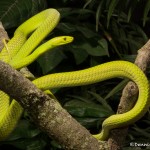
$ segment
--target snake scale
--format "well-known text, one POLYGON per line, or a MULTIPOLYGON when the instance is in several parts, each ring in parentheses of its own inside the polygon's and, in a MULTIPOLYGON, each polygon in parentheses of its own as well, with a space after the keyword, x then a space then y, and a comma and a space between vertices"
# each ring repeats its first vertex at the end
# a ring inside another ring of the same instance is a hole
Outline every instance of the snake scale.
MULTIPOLYGON (((44 76, 36 79, 32 81, 36 86, 44 91, 48 89, 56 88, 61 87, 67 87, 85 85, 90 84, 117 77, 123 77, 128 78, 135 82, 139 89, 139 94, 138 99, 134 107, 129 111, 123 114, 116 114, 109 117, 103 122, 101 132, 96 135, 92 135, 96 138, 100 140, 105 140, 108 138, 109 132, 112 129, 132 124, 141 118, 147 111, 150 105, 149 94, 149 84, 147 79, 143 72, 135 65, 129 62, 123 61, 114 61, 106 63, 100 65, 82 70, 69 72, 57 73, 44 76)), ((1 60, 9 64, 16 69, 20 69, 28 65, 34 61, 38 57, 45 52, 57 46, 69 43, 73 41, 73 37, 69 36, 62 36, 53 38, 47 42, 39 46, 41 42, 56 26, 59 21, 60 17, 59 12, 55 9, 51 8, 43 11, 36 15, 32 17, 17 28, 15 32, 13 37, 2 50, 0 54, 0 60, 1 60)), ((14 100, 11 101, 10 97, 2 91, 0 91, 0 140, 4 140, 8 137, 15 127, 24 109, 14 100)))

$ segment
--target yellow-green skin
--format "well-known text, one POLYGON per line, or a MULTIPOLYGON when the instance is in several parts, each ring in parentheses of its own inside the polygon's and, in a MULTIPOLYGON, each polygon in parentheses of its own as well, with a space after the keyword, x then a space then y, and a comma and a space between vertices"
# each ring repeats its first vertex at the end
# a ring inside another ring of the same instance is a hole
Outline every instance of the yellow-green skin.
MULTIPOLYGON (((90 84, 117 77, 123 77, 128 78, 134 81, 137 85, 139 89, 139 94, 138 99, 134 107, 128 112, 123 114, 119 114, 113 115, 108 118, 103 122, 102 127, 102 131, 98 134, 93 136, 100 140, 106 140, 111 129, 129 125, 140 119, 144 115, 148 109, 150 105, 149 94, 149 84, 147 79, 143 72, 135 65, 129 62, 123 61, 114 61, 100 65, 83 70, 71 72, 51 74, 42 77, 34 80, 33 82, 36 86, 44 91, 48 89, 56 88, 61 87, 66 87, 84 85, 90 84)), ((26 66, 32 62, 40 55, 47 51, 50 48, 69 43, 74 39, 68 36, 57 37, 52 39, 34 50, 43 39, 57 24, 59 20, 59 13, 54 9, 48 9, 38 14, 27 21, 20 26, 15 32, 14 36, 7 45, 8 49, 4 48, 0 55, 0 59, 8 63, 16 69, 19 69, 26 66), (28 34, 34 30, 35 31, 27 41, 28 34), (35 51, 32 53, 33 50, 35 51)), ((14 129, 20 117, 23 110, 19 104, 14 100, 10 104, 9 97, 5 93, 1 91, 0 94, 0 140, 4 140, 14 129)))

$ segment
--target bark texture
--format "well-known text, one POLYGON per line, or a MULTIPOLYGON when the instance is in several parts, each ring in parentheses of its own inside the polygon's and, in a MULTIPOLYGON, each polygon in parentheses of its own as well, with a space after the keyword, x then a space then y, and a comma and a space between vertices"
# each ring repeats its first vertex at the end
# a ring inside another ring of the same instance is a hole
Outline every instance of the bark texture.
POLYGON ((57 141, 64 149, 69 150, 106 150, 108 149, 107 144, 106 142, 102 142, 97 140, 82 126, 74 119, 73 119, 67 111, 61 107, 59 103, 54 99, 51 98, 35 86, 31 81, 26 78, 19 72, 15 70, 10 66, 4 62, 0 61, 0 89, 5 92, 13 98, 17 100, 22 106, 30 115, 32 120, 41 130, 45 132, 51 137, 57 141))
POLYGON ((90 150, 95 149, 93 150, 107 149, 107 146, 105 146, 105 142, 101 142, 92 137, 90 133, 74 119, 68 114, 66 110, 63 109, 60 105, 55 99, 51 99, 50 97, 40 90, 27 79, 23 77, 21 73, 15 70, 8 65, 1 61, 0 62, 0 89, 2 90, 15 99, 27 110, 31 117, 31 118, 39 128, 45 132, 51 137, 57 140, 65 149, 72 150, 90 150))

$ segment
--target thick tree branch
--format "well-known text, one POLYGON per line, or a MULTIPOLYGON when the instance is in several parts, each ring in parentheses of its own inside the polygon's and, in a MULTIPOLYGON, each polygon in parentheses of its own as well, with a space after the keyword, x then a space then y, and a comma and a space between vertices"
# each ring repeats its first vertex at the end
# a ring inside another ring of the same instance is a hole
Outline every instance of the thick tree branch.
MULTIPOLYGON (((134 105, 137 99, 138 93, 138 89, 135 83, 131 82, 129 82, 124 89, 122 95, 119 106, 118 107, 118 113, 124 113, 130 110, 134 105)), ((125 141, 125 136, 126 138, 128 128, 126 127, 127 128, 122 128, 113 130, 111 133, 112 133, 108 141, 108 143, 110 147, 111 150, 118 150, 122 149, 123 142, 125 141)), ((135 63, 143 72, 146 72, 146 69, 150 63, 150 39, 142 48, 138 50, 138 54, 136 58, 135 63)))
POLYGON ((21 104, 23 108, 25 108, 31 117, 31 118, 39 128, 45 132, 51 137, 57 141, 64 149, 69 150, 107 150, 108 148, 106 142, 102 142, 97 140, 82 126, 74 119, 70 116, 66 110, 62 108, 58 102, 54 99, 51 98, 39 89, 34 85, 33 85, 31 81, 23 77, 21 73, 15 70, 10 66, 4 62, 0 61, 0 89, 2 90, 15 99, 21 104))
POLYGON ((1 61, 0 62, 0 89, 2 90, 15 99, 22 105, 22 107, 26 109, 31 117, 31 118, 36 124, 39 128, 45 132, 51 137, 57 140, 65 149, 74 150, 89 150, 93 149, 96 150, 105 149, 103 142, 98 141, 93 137, 91 135, 88 131, 69 115, 66 110, 64 110, 56 100, 51 98, 40 90, 27 79, 23 77, 21 73, 15 70, 8 65, 1 61))

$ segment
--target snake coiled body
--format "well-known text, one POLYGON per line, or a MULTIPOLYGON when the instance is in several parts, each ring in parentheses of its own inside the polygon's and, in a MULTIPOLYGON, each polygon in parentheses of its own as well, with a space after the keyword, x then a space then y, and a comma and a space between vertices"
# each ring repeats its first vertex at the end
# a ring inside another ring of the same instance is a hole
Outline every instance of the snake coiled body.
MULTIPOLYGON (((57 73, 44 76, 39 78, 32 81, 36 86, 44 91, 48 89, 63 87, 78 86, 90 84, 98 82, 112 78, 119 77, 129 78, 136 83, 139 89, 139 94, 138 99, 134 107, 128 112, 123 114, 119 114, 113 115, 108 118, 103 122, 102 126, 102 130, 100 134, 94 135, 97 139, 106 140, 111 129, 120 127, 128 125, 133 123, 139 119, 145 114, 148 109, 150 105, 149 94, 149 84, 147 79, 143 72, 135 65, 129 62, 123 61, 113 61, 100 65, 82 70, 70 72, 62 73, 57 73)), ((54 9, 48 9, 36 15, 21 25, 15 32, 14 36, 7 45, 8 49, 4 48, 0 55, 0 59, 8 63, 16 69, 19 69, 26 66, 32 62, 40 55, 47 51, 47 50, 57 46, 69 43, 74 39, 68 36, 63 36, 54 38, 42 45, 37 47, 44 38, 57 24, 59 20, 59 13, 54 9), (34 31, 34 33, 28 38, 28 34, 34 31), (33 24, 33 28, 29 28, 31 23, 33 24)), ((1 97, 0 102, 0 140, 4 139, 11 133, 19 119, 23 110, 19 104, 14 100, 10 103, 10 99, 8 95, 1 91, 0 94, 1 97)))

